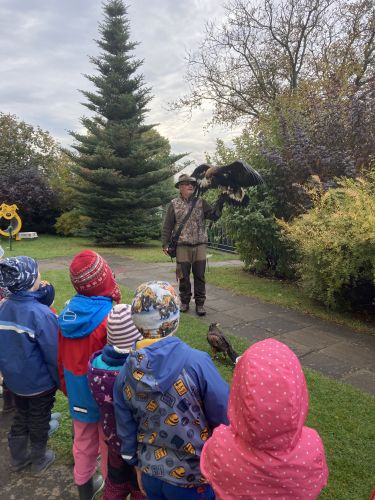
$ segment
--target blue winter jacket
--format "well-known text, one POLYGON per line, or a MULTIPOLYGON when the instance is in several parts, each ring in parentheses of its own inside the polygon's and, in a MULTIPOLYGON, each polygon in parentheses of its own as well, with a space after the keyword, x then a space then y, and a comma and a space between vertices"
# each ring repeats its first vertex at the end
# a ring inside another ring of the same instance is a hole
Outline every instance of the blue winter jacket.
POLYGON ((227 383, 223 380, 207 353, 193 349, 176 337, 168 337, 149 346, 130 353, 115 382, 114 395, 117 433, 121 440, 121 455, 131 464, 139 464, 143 472, 169 483, 180 486, 196 486, 203 482, 199 466, 200 456, 203 446, 215 427, 223 423, 228 423, 227 408, 229 389, 227 383))
POLYGON ((57 363, 58 328, 56 316, 48 307, 38 302, 33 292, 20 292, 13 294, 0 303, 0 368, 9 389, 17 394, 29 396, 42 393, 59 386, 57 363))

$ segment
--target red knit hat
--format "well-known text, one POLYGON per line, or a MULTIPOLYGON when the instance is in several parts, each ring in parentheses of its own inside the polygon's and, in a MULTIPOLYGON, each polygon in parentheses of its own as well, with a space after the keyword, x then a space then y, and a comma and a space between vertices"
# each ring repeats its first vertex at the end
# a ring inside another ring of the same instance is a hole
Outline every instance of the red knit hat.
POLYGON ((70 275, 71 281, 76 291, 81 294, 87 296, 103 296, 110 297, 118 304, 121 299, 121 292, 115 280, 111 269, 105 260, 98 254, 91 250, 84 250, 74 257, 70 266, 70 275))

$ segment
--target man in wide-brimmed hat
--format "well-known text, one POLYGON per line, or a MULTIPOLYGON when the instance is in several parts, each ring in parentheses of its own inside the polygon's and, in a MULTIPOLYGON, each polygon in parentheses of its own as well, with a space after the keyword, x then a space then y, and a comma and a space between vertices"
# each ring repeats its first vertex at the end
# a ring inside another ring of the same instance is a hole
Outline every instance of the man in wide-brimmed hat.
POLYGON ((208 239, 205 223, 206 218, 215 221, 221 216, 222 204, 218 203, 212 208, 203 198, 195 199, 194 194, 197 183, 196 179, 186 174, 181 174, 174 186, 180 190, 180 196, 173 199, 167 208, 162 230, 162 246, 164 253, 168 256, 168 245, 173 234, 177 232, 179 227, 194 203, 196 203, 183 227, 177 243, 176 266, 176 273, 179 280, 179 289, 181 304, 180 312, 187 312, 192 294, 191 290, 190 275, 191 269, 194 277, 194 298, 196 306, 196 312, 200 317, 205 315, 204 303, 206 298, 205 283, 206 253, 208 239))

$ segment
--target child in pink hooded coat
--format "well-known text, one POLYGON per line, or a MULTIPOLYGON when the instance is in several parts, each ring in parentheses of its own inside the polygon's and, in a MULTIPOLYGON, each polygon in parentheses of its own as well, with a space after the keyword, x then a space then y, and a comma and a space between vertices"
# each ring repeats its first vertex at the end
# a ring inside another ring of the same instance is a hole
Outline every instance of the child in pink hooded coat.
POLYGON ((206 443, 201 454, 201 469, 203 474, 214 489, 217 499, 223 500, 240 499, 276 499, 311 500, 316 498, 327 483, 328 473, 323 444, 319 435, 314 429, 304 426, 308 411, 308 395, 305 378, 298 358, 287 346, 273 339, 268 339, 252 345, 238 361, 234 372, 228 408, 229 426, 221 425, 215 429, 211 438, 206 443))

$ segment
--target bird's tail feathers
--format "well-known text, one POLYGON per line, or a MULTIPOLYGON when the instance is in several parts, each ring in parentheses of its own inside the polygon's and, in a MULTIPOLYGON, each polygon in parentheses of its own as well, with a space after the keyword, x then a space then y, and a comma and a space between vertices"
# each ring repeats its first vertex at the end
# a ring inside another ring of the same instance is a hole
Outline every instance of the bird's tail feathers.
POLYGON ((229 358, 230 358, 233 363, 235 363, 237 358, 238 358, 238 354, 236 352, 232 347, 229 343, 229 345, 227 353, 229 358))

